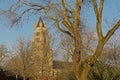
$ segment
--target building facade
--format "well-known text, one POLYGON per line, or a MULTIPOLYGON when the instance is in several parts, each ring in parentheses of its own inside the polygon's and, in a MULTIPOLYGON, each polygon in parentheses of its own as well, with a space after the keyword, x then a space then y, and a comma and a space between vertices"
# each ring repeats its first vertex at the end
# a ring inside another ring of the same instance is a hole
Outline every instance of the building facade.
POLYGON ((34 27, 34 32, 32 40, 33 52, 33 63, 34 63, 33 65, 35 69, 33 70, 34 72, 34 74, 36 77, 36 80, 37 80, 37 78, 41 78, 46 77, 47 79, 47 76, 52 76, 52 63, 53 59, 52 54, 52 50, 50 48, 50 43, 47 27, 45 23, 44 23, 41 17, 40 18, 37 24, 35 22, 34 27), (37 77, 36 75, 38 75, 37 77))

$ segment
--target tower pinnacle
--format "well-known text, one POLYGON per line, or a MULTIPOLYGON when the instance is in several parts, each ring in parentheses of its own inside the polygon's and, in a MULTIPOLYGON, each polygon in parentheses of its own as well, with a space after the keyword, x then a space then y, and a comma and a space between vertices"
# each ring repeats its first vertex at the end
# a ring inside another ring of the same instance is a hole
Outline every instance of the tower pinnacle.
POLYGON ((42 17, 40 17, 37 24, 37 27, 44 27, 44 23, 42 19, 42 17))

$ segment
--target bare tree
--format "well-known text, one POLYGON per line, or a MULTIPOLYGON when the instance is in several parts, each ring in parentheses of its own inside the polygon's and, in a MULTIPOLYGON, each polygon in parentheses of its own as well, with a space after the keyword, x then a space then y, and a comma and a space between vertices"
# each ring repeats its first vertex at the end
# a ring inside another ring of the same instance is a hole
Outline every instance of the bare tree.
MULTIPOLYGON (((98 37, 99 38, 97 47, 94 54, 93 55, 90 59, 84 60, 86 61, 82 63, 82 68, 83 66, 82 70, 80 69, 81 61, 81 50, 82 42, 80 33, 78 27, 79 29, 80 23, 80 12, 82 4, 82 1, 76 0, 76 9, 74 14, 75 14, 74 18, 72 19, 74 19, 74 23, 72 24, 68 16, 67 15, 65 4, 65 1, 62 0, 61 3, 61 4, 63 7, 63 14, 66 21, 63 21, 67 23, 65 24, 69 24, 64 26, 75 36, 71 36, 71 33, 70 36, 73 37, 75 44, 75 48, 73 56, 73 61, 75 68, 74 66, 75 70, 74 68, 75 72, 74 70, 76 76, 78 80, 86 80, 88 72, 89 72, 90 68, 91 67, 92 67, 99 57, 101 55, 104 45, 109 39, 113 34, 119 27, 120 25, 120 21, 117 22, 109 32, 108 30, 108 33, 104 36, 103 37, 102 26, 102 13, 104 0, 100 0, 100 6, 98 9, 97 2, 96 0, 93 0, 93 3, 94 11, 96 15, 96 19, 97 21, 96 26, 98 37), (78 71, 81 70, 80 72, 78 71), (70 27, 71 26, 73 27, 70 27)), ((66 31, 62 31, 61 29, 61 31, 66 33, 66 31)), ((58 26, 59 28, 59 23, 58 26)), ((57 16, 56 17, 57 19, 57 16)))
POLYGON ((2 65, 6 63, 3 61, 7 60, 8 54, 7 56, 8 51, 5 45, 1 44, 0 47, 0 67, 4 66, 2 65))
POLYGON ((23 77, 23 80, 25 80, 30 77, 32 76, 32 66, 31 68, 32 64, 32 59, 31 61, 32 55, 32 46, 30 41, 25 41, 24 39, 20 39, 18 42, 18 43, 15 47, 14 45, 15 49, 15 53, 8 62, 6 66, 6 69, 13 71, 14 73, 23 77))

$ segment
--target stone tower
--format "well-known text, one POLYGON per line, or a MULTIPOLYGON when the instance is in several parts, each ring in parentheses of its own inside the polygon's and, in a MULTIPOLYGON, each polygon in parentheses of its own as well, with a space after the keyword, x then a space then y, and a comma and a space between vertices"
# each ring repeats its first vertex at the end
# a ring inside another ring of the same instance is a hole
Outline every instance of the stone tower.
POLYGON ((44 23, 41 17, 40 16, 38 23, 36 24, 35 22, 34 29, 34 33, 32 41, 33 47, 33 56, 35 71, 35 75, 39 75, 39 77, 46 77, 51 75, 52 73, 52 50, 50 49, 50 45, 48 32, 46 24, 44 24, 44 23))

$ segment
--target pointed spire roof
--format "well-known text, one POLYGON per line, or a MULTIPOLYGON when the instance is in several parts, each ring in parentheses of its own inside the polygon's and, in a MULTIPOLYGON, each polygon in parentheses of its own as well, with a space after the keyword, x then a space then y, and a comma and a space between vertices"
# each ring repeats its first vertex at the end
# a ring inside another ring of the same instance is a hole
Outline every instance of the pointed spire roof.
POLYGON ((39 26, 42 27, 40 26, 44 27, 44 23, 41 16, 40 17, 38 21, 37 26, 39 26))

